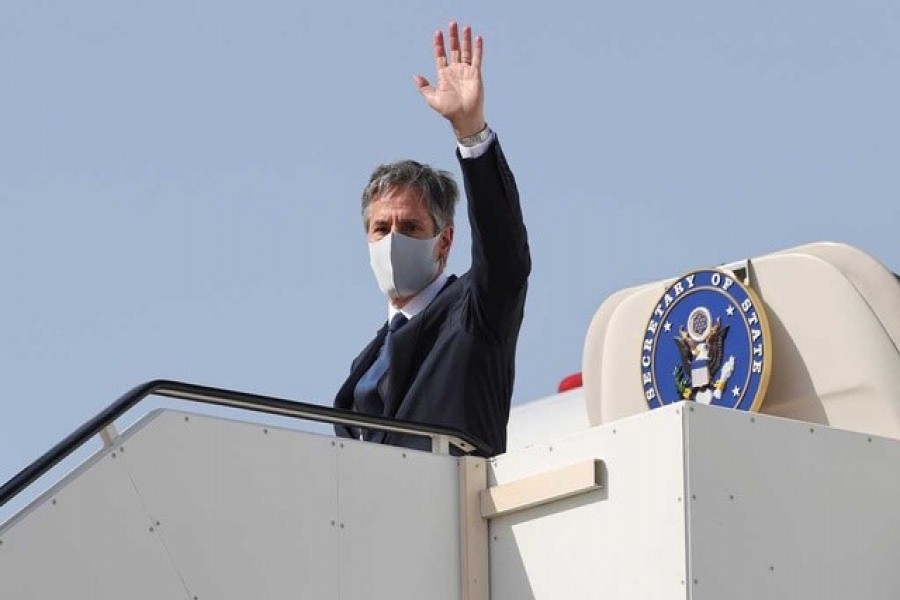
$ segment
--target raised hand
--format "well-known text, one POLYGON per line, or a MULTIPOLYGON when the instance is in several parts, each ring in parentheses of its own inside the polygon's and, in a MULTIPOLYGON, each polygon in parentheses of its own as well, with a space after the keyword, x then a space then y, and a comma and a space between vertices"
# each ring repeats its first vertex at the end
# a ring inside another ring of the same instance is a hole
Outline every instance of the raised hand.
POLYGON ((463 38, 461 44, 457 23, 451 22, 449 26, 450 56, 449 62, 445 49, 443 34, 440 30, 434 34, 433 45, 438 78, 437 85, 432 85, 423 75, 417 75, 413 78, 422 95, 430 107, 449 120, 458 138, 468 137, 477 133, 485 127, 483 88, 481 70, 483 47, 483 40, 479 35, 475 40, 473 48, 471 27, 467 26, 463 28, 463 38))

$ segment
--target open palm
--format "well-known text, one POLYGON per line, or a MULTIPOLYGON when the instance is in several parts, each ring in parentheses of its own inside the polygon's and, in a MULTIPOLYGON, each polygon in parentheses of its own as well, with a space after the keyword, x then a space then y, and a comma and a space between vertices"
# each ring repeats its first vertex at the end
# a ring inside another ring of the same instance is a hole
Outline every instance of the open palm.
POLYGON ((464 28, 461 45, 457 24, 452 22, 449 29, 450 45, 450 58, 449 62, 445 49, 443 35, 440 31, 434 34, 434 54, 437 70, 437 84, 433 85, 424 77, 420 75, 415 76, 416 84, 429 106, 450 121, 458 137, 465 137, 475 134, 484 127, 483 90, 481 71, 481 61, 483 50, 483 42, 480 37, 476 39, 473 47, 471 31, 469 27, 464 28))
POLYGON ((480 70, 470 65, 462 63, 457 63, 438 69, 438 82, 436 86, 428 86, 422 90, 423 95, 430 106, 446 118, 450 118, 461 113, 471 112, 478 109, 482 101, 482 86, 480 70))

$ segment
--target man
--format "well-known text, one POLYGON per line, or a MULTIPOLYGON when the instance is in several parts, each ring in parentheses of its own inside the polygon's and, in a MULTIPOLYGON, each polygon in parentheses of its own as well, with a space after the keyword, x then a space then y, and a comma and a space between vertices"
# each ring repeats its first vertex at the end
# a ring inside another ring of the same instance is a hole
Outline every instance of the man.
MULTIPOLYGON (((458 157, 464 177, 472 235, 472 266, 461 278, 443 274, 453 239, 453 214, 459 192, 449 174, 409 160, 376 168, 363 194, 362 210, 372 267, 381 290, 388 296, 388 321, 352 364, 350 376, 336 395, 335 407, 371 414, 455 428, 483 440, 495 455, 505 451, 507 425, 514 379, 515 350, 522 317, 531 260, 515 183, 494 133, 487 126, 484 115, 481 67, 484 41, 478 36, 473 47, 471 28, 465 27, 461 41, 456 23, 449 24, 449 60, 441 31, 434 34, 434 51, 438 80, 435 87, 418 74, 415 83, 428 105, 450 122, 458 141, 458 157)), ((336 426, 338 435, 414 448, 430 449, 430 442, 425 438, 336 426)))

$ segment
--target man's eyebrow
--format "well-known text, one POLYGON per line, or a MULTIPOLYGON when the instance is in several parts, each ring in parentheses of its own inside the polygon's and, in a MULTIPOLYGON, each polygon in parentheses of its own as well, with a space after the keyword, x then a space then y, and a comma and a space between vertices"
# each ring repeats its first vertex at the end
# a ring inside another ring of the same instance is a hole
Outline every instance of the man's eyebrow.
MULTIPOLYGON (((417 216, 403 216, 396 219, 396 225, 403 227, 427 227, 429 219, 417 216)), ((381 217, 369 219, 369 229, 373 228, 392 225, 395 221, 394 218, 382 216, 381 217)))
POLYGON ((421 224, 427 222, 427 220, 417 216, 409 216, 407 217, 402 217, 398 219, 398 222, 402 224, 421 224))

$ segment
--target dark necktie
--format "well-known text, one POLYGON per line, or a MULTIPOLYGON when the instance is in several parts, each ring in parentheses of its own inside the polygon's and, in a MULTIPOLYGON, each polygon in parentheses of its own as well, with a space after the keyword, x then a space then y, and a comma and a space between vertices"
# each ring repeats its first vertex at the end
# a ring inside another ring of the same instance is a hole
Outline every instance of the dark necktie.
POLYGON ((391 320, 381 348, 377 357, 373 364, 360 379, 354 390, 354 403, 357 411, 382 417, 384 410, 384 396, 386 392, 387 374, 390 364, 393 347, 393 334, 406 323, 408 319, 399 311, 391 320))

